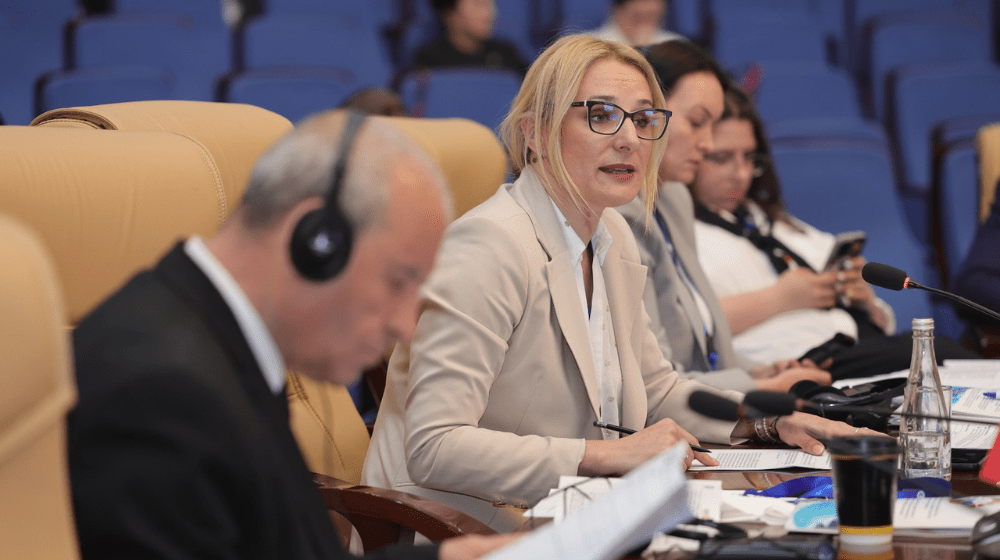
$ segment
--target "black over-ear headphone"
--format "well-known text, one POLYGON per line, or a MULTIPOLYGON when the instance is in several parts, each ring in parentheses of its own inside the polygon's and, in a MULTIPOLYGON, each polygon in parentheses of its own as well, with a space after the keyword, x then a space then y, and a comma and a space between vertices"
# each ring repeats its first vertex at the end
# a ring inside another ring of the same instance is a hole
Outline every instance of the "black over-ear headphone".
POLYGON ((290 243, 291 259, 296 269, 303 277, 317 282, 332 279, 344 269, 350 256, 353 239, 353 227, 341 210, 338 201, 348 160, 354 140, 365 118, 365 114, 349 110, 341 141, 338 158, 334 167, 331 186, 327 192, 324 205, 304 215, 295 228, 290 243))

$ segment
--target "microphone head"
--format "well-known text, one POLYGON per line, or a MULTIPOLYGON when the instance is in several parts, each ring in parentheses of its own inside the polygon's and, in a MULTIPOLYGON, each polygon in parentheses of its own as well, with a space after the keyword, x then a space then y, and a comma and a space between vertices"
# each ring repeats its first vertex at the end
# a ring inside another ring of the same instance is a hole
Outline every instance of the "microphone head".
POLYGON ((881 263, 869 262, 862 267, 862 278, 867 282, 873 285, 887 289, 898 291, 907 287, 908 276, 904 271, 881 263))
POLYGON ((696 412, 710 418, 727 421, 734 421, 738 419, 739 404, 719 395, 705 391, 694 391, 689 397, 689 407, 696 412))
POLYGON ((798 407, 798 400, 796 396, 792 394, 758 390, 748 392, 744 399, 744 404, 748 407, 755 409, 767 416, 780 416, 789 415, 796 411, 798 407))

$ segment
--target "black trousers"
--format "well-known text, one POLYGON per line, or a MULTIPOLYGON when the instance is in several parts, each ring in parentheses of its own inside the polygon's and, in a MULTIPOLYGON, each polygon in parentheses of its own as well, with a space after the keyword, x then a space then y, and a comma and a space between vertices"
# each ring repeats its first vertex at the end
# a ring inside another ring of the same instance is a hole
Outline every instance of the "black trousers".
MULTIPOLYGON (((910 367, 912 352, 912 334, 908 332, 891 336, 881 335, 862 335, 857 343, 838 352, 834 357, 834 362, 829 371, 834 381, 854 377, 865 377, 908 369, 910 367)), ((981 359, 982 356, 963 347, 950 338, 937 336, 934 341, 935 347, 935 356, 939 365, 946 359, 981 359)))

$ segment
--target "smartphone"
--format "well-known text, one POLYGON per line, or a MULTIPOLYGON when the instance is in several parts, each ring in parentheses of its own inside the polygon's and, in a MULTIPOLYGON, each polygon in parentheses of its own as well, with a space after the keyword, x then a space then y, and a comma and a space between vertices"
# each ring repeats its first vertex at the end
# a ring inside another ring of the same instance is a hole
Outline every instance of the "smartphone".
POLYGON ((844 262, 849 259, 860 255, 867 238, 864 231, 849 231, 837 235, 834 246, 830 253, 823 270, 825 271, 838 270, 842 269, 844 262))
POLYGON ((799 361, 807 360, 811 360, 816 364, 820 364, 836 354, 840 351, 851 346, 856 342, 855 339, 842 333, 837 333, 836 335, 822 344, 807 351, 806 353, 799 357, 799 361))

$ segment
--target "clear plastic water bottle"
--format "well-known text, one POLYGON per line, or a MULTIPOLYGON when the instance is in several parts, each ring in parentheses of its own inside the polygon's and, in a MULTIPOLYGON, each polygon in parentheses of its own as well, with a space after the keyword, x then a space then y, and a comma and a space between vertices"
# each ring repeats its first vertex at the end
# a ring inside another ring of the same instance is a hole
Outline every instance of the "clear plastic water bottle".
MULTIPOLYGON (((927 477, 951 480, 951 457, 950 424, 947 420, 911 417, 904 414, 900 421, 900 444, 902 451, 900 458, 900 479, 927 477)), ((933 338, 934 320, 929 318, 915 318, 912 322, 913 347, 910 370, 904 396, 903 413, 946 418, 950 415, 950 406, 941 383, 934 351, 933 338)))

